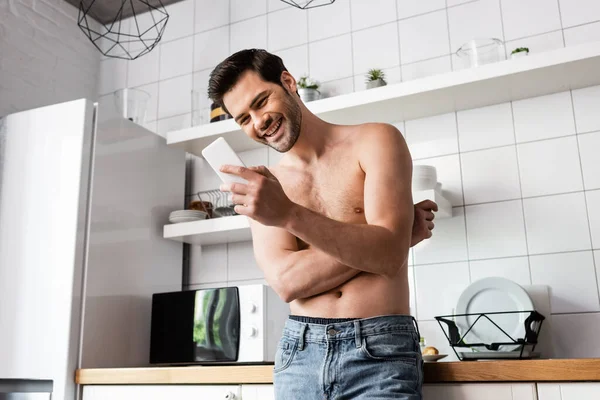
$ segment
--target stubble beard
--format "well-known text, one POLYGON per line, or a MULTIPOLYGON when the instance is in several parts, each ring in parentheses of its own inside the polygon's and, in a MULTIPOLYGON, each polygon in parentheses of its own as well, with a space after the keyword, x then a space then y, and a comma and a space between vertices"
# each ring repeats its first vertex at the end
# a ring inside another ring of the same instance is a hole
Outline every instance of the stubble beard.
POLYGON ((277 142, 273 143, 266 142, 267 145, 280 153, 288 152, 294 145, 299 138, 302 119, 302 115, 300 106, 290 93, 286 91, 286 100, 284 103, 285 109, 284 113, 285 123, 280 129, 284 130, 282 137, 277 142))

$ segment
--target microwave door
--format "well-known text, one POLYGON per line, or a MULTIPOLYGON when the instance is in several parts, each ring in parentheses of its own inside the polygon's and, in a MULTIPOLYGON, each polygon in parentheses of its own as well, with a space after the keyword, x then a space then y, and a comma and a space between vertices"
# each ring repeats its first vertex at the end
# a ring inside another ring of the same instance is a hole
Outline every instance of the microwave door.
POLYGON ((195 357, 196 361, 218 361, 223 359, 222 355, 218 353, 217 349, 215 348, 214 329, 215 300, 218 290, 209 289, 211 290, 199 290, 196 294, 196 315, 194 340, 195 342, 195 357))
POLYGON ((222 313, 221 320, 221 338, 223 351, 225 352, 228 359, 234 360, 238 360, 238 351, 240 316, 238 311, 239 299, 234 293, 229 292, 225 297, 225 302, 222 313))
POLYGON ((214 340, 215 329, 214 328, 219 324, 215 324, 215 315, 219 299, 219 290, 212 290, 209 295, 207 312, 205 316, 205 326, 208 328, 206 334, 206 344, 207 348, 212 350, 216 350, 215 345, 215 338, 214 340))
POLYGON ((239 300, 237 288, 222 288, 220 289, 213 289, 199 290, 196 295, 196 314, 194 326, 195 356, 195 361, 237 361, 239 343, 239 300))

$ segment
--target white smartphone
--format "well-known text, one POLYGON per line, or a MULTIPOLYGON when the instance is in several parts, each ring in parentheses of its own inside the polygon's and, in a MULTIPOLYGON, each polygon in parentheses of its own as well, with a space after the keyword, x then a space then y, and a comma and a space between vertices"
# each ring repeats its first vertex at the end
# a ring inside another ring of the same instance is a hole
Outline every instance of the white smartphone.
POLYGON ((241 159, 229 145, 224 138, 220 137, 217 139, 202 150, 202 155, 209 164, 224 183, 233 183, 235 182, 247 184, 248 181, 238 176, 221 172, 219 168, 223 165, 245 166, 241 159))

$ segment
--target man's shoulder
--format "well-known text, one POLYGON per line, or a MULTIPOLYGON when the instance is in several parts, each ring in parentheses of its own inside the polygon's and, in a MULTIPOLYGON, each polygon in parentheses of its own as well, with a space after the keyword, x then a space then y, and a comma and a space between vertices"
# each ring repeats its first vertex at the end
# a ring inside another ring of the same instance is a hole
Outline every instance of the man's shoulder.
POLYGON ((363 144, 383 145, 386 146, 395 143, 400 143, 404 141, 402 134, 398 128, 391 124, 383 123, 366 123, 355 126, 357 135, 354 136, 358 143, 363 144))
POLYGON ((394 159, 398 162, 403 162, 411 159, 410 153, 406 142, 400 131, 394 125, 383 123, 366 123, 361 125, 357 125, 358 130, 354 144, 357 151, 359 162, 361 166, 365 166, 369 164, 378 163, 382 160, 390 158, 394 159))
POLYGON ((370 123, 365 123, 353 126, 357 134, 357 139, 365 139, 367 138, 372 139, 376 137, 384 138, 388 136, 396 137, 397 135, 401 137, 403 136, 399 129, 395 126, 391 124, 385 123, 377 123, 374 122, 370 123))

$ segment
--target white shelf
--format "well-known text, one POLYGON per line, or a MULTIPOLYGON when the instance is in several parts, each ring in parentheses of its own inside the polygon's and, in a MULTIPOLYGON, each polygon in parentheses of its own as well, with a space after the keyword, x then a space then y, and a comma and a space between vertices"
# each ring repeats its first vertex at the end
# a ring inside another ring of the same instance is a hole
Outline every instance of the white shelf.
POLYGON ((163 232, 164 238, 186 243, 201 245, 207 245, 238 242, 252 240, 249 222, 247 217, 242 215, 233 216, 197 221, 165 225, 163 232))
MULTIPOLYGON (((600 41, 541 53, 464 70, 457 71, 320 100, 308 103, 308 108, 318 116, 332 123, 349 124, 368 122, 394 122, 424 117, 543 95, 600 84, 600 41)), ((223 136, 237 152, 263 147, 247 137, 231 119, 219 122, 167 133, 167 144, 200 156, 203 148, 218 137, 223 136)))
MULTIPOLYGON (((200 245, 208 245, 239 242, 252 240, 249 221, 246 216, 238 215, 236 216, 224 217, 198 221, 164 225, 163 233, 164 238, 185 243, 200 245)), ((433 190, 417 191, 413 195, 413 199, 415 203, 428 199, 435 201, 439 207, 439 211, 436 213, 437 219, 448 218, 452 217, 452 207, 449 201, 445 198, 437 191, 433 190)))

